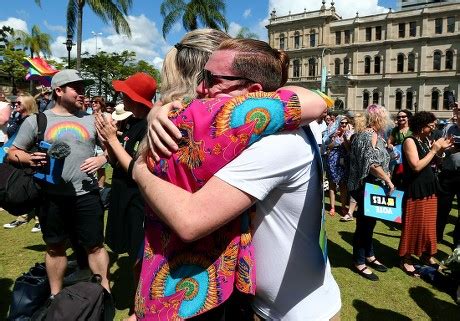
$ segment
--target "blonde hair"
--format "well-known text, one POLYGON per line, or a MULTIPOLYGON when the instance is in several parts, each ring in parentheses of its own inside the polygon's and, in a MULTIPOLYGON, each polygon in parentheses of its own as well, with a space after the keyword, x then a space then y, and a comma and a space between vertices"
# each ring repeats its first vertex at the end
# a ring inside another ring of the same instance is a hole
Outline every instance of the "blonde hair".
POLYGON ((196 98, 196 93, 195 89, 201 80, 199 76, 206 63, 211 55, 223 41, 230 38, 228 34, 219 30, 211 29, 197 29, 187 33, 167 54, 164 61, 161 76, 161 84, 160 89, 162 102, 166 103, 186 97, 189 98, 196 98))
POLYGON ((24 111, 24 115, 30 115, 38 112, 38 107, 34 97, 28 94, 21 94, 17 97, 20 98, 21 98, 21 104, 23 107, 24 111))
POLYGON ((375 104, 371 104, 373 105, 368 106, 365 112, 366 120, 366 127, 374 127, 377 131, 381 131, 386 129, 391 123, 391 120, 388 112, 385 107, 375 104))
POLYGON ((355 113, 354 120, 354 131, 357 132, 361 132, 365 130, 366 126, 366 117, 364 113, 355 113))

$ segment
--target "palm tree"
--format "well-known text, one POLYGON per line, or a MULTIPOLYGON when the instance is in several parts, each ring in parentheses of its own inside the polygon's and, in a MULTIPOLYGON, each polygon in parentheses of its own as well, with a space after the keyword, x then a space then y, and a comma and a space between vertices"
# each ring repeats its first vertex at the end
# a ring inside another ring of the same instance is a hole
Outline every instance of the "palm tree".
POLYGON ((255 39, 259 39, 259 37, 256 33, 249 31, 251 30, 247 27, 241 27, 237 34, 236 34, 235 38, 240 38, 255 39))
POLYGON ((45 58, 51 55, 50 41, 52 39, 50 35, 46 33, 42 33, 38 25, 34 25, 30 34, 26 32, 19 30, 15 30, 15 35, 19 38, 17 43, 23 46, 29 50, 30 56, 32 59, 35 53, 39 57, 41 52, 45 58))
MULTIPOLYGON (((133 0, 68 0, 67 11, 67 35, 72 37, 77 29, 77 70, 80 70, 81 60, 82 27, 83 15, 83 9, 87 3, 94 13, 98 16, 106 23, 110 22, 113 26, 118 34, 121 32, 130 37, 131 35, 131 31, 128 23, 126 17, 133 4, 133 0)), ((34 0, 37 5, 41 7, 41 0, 34 0)))
POLYGON ((80 70, 81 60, 82 27, 83 17, 83 10, 86 4, 88 5, 96 15, 100 17, 106 23, 110 22, 113 26, 118 34, 123 33, 131 37, 131 31, 128 23, 126 19, 129 10, 132 6, 133 0, 69 0, 67 8, 67 31, 68 35, 74 35, 76 29, 77 33, 77 70, 80 70))
POLYGON ((164 19, 162 30, 164 39, 166 35, 181 16, 182 18, 182 23, 185 30, 190 31, 198 28, 199 22, 203 27, 207 27, 215 29, 220 29, 221 26, 226 32, 229 27, 224 15, 225 7, 225 1, 219 0, 191 0, 187 2, 180 0, 164 0, 160 7, 160 11, 164 19))

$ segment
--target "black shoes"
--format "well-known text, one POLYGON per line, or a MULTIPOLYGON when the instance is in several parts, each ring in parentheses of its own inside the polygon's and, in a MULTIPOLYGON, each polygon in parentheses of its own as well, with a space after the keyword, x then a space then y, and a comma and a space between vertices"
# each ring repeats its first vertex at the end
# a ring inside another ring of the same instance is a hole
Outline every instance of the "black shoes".
POLYGON ((367 279, 373 281, 378 281, 379 279, 379 277, 371 271, 371 273, 370 274, 363 272, 367 270, 370 271, 367 266, 364 266, 364 267, 360 269, 357 267, 356 266, 357 272, 358 274, 367 279))
POLYGON ((385 272, 389 269, 386 266, 380 263, 377 263, 377 259, 375 257, 372 261, 367 261, 367 263, 365 263, 374 269, 379 272, 385 272))

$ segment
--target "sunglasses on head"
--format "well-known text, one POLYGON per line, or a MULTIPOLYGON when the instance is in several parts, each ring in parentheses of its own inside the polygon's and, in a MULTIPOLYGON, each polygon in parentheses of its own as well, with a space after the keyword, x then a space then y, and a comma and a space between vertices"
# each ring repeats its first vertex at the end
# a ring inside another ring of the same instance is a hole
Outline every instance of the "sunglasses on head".
POLYGON ((211 71, 204 69, 203 69, 201 73, 200 77, 204 84, 206 88, 210 88, 216 84, 216 79, 235 80, 244 80, 252 82, 255 82, 249 78, 238 76, 220 75, 216 75, 211 72, 211 71))

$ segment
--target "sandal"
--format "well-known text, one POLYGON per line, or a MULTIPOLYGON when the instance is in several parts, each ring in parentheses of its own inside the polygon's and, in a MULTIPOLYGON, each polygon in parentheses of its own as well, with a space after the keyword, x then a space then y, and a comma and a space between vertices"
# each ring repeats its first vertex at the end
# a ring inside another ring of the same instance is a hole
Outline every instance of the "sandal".
POLYGON ((329 214, 332 218, 335 214, 335 209, 330 209, 329 212, 329 214))
POLYGON ((378 281, 379 279, 379 277, 375 274, 366 266, 360 269, 359 268, 355 266, 357 270, 357 273, 363 277, 369 280, 374 281, 378 281), (371 273, 369 274, 363 272, 367 270, 371 271, 371 273))
POLYGON ((340 218, 340 221, 345 222, 349 221, 353 221, 354 220, 352 214, 351 216, 348 212, 346 215, 340 218))
POLYGON ((420 276, 417 272, 417 271, 414 266, 409 262, 406 260, 402 260, 400 264, 400 268, 409 276, 414 277, 420 277, 420 276), (407 269, 406 265, 410 265, 410 266, 414 267, 414 270, 412 271, 408 270, 408 267, 407 269))
POLYGON ((388 269, 385 265, 381 263, 374 257, 374 259, 369 261, 369 260, 366 259, 366 264, 370 266, 377 271, 382 272, 386 272, 388 269))

